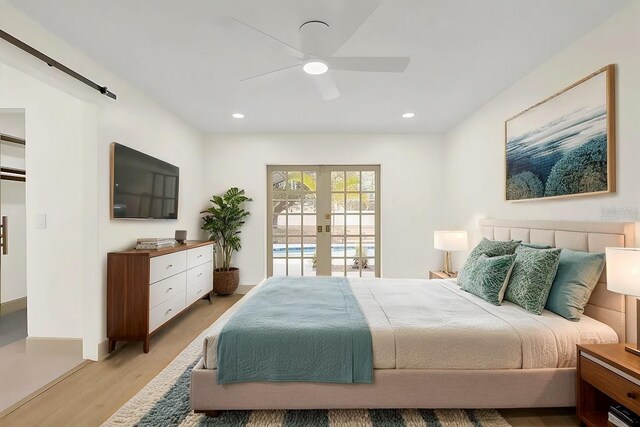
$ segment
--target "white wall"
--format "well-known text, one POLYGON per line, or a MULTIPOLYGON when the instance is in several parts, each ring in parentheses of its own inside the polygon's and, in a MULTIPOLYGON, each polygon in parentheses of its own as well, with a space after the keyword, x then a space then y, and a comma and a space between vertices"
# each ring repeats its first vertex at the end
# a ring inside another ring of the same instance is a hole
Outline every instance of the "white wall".
POLYGON ((117 101, 111 100, 8 44, 0 42, 0 85, 0 108, 26 108, 28 140, 27 165, 31 176, 27 185, 28 249, 28 279, 30 305, 33 294, 42 293, 43 303, 29 310, 29 335, 43 337, 83 337, 85 358, 97 359, 99 345, 106 337, 106 252, 130 248, 138 237, 173 236, 174 229, 187 229, 190 238, 201 238, 199 213, 209 198, 204 190, 203 135, 144 95, 26 16, 4 0, 0 0, 0 27, 10 33, 101 84, 106 84, 118 97, 117 101), (181 171, 179 219, 168 221, 112 221, 109 212, 109 146, 115 141, 178 165, 181 171), (48 226, 46 230, 33 230, 35 213, 47 213, 48 226), (46 301, 50 293, 59 293, 57 299, 46 301))
POLYGON ((433 249, 432 234, 443 221, 443 207, 442 165, 443 148, 441 135, 378 135, 261 134, 257 135, 213 135, 208 138, 205 155, 206 173, 206 189, 209 194, 219 194, 234 186, 244 189, 254 201, 246 205, 252 213, 242 231, 243 248, 235 257, 233 264, 241 268, 241 284, 256 285, 266 276, 266 229, 267 225, 266 164, 319 164, 324 165, 357 163, 381 165, 381 272, 384 277, 426 277, 428 268, 441 265, 442 254, 433 249))
MULTIPOLYGON (((640 1, 636 0, 616 15, 584 36, 476 112, 447 135, 446 163, 448 220, 448 226, 477 230, 477 219, 484 217, 525 219, 606 220, 601 214, 602 208, 615 208, 621 214, 608 220, 626 221, 631 220, 622 213, 635 212, 640 208, 639 168, 640 164, 640 64, 640 1), (610 63, 617 64, 617 193, 609 195, 513 203, 504 201, 505 180, 504 120, 610 63)), ((459 255, 456 259, 458 264, 464 258, 459 255)), ((474 240, 480 238, 476 231, 474 240)))

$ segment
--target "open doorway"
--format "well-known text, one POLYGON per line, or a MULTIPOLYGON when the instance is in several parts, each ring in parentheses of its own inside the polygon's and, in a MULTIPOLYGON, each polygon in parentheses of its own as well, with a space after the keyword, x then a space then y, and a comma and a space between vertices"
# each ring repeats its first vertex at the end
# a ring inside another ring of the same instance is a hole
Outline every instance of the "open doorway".
POLYGON ((0 348, 27 337, 27 308, 26 255, 26 163, 25 112, 21 109, 2 109, 0 113, 0 232, 2 236, 0 254, 0 348))

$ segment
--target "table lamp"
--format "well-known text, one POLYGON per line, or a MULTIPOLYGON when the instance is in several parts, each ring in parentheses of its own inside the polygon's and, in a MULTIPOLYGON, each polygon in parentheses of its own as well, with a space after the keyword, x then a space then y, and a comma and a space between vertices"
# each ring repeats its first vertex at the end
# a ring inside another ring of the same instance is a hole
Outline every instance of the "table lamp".
MULTIPOLYGON (((640 248, 606 248, 607 280, 607 288, 611 291, 636 297, 640 296, 640 248)), ((640 300, 637 300, 637 339, 635 345, 628 345, 624 348, 630 352, 640 356, 639 344, 640 342, 640 300)))
POLYGON ((468 239, 466 231, 434 231, 434 249, 445 250, 445 263, 443 271, 450 276, 452 275, 451 266, 451 251, 455 251, 468 250, 468 239))

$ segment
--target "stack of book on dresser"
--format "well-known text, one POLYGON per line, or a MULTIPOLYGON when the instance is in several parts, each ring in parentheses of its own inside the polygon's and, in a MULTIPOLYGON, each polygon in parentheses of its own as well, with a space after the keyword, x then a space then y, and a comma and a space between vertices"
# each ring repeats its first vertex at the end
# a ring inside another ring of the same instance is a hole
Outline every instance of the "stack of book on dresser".
POLYGON ((608 416, 608 421, 613 425, 619 427, 633 427, 640 426, 640 417, 623 406, 618 404, 610 406, 608 416))
POLYGON ((141 238, 137 240, 136 249, 143 250, 154 250, 168 248, 175 246, 178 242, 174 239, 170 238, 141 238))

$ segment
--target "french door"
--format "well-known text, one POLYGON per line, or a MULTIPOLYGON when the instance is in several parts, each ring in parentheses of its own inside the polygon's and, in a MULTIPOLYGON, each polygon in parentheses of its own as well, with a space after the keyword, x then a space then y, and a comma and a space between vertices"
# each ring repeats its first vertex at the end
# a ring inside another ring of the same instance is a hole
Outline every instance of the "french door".
POLYGON ((268 208, 270 225, 268 229, 267 250, 267 276, 330 276, 379 277, 380 264, 379 219, 379 207, 380 167, 376 165, 327 166, 313 165, 268 165, 268 208))

